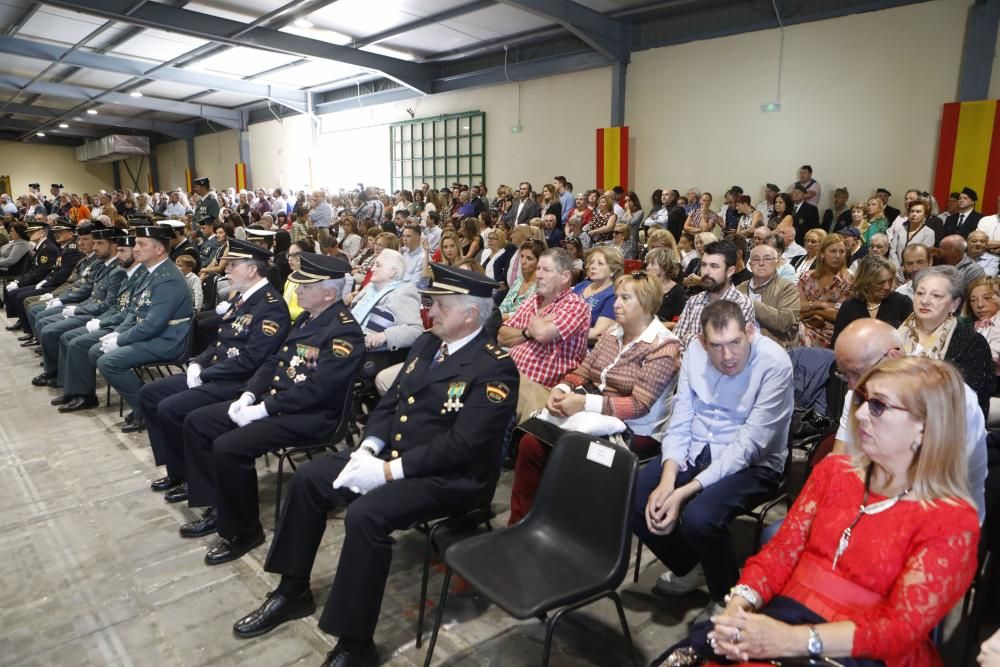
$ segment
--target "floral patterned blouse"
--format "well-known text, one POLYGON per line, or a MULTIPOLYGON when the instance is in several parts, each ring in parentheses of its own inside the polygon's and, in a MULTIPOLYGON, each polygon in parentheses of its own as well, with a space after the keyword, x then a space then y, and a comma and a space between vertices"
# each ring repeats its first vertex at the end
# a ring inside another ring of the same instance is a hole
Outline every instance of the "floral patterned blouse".
MULTIPOLYGON (((852 277, 848 272, 843 271, 835 275, 829 286, 825 289, 821 286, 815 277, 815 271, 808 271, 801 276, 798 283, 800 295, 809 301, 819 301, 835 303, 839 305, 851 296, 852 288, 852 277)), ((831 342, 834 329, 834 322, 818 321, 811 318, 802 320, 800 324, 800 342, 802 346, 811 347, 831 348, 831 342)))

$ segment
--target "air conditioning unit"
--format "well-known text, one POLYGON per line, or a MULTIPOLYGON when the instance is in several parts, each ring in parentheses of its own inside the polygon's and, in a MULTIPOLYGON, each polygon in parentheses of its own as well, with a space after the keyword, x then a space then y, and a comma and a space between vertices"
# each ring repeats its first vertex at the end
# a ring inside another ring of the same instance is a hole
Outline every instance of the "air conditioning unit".
POLYGON ((91 141, 81 146, 76 148, 77 161, 88 163, 106 163, 133 157, 150 155, 150 145, 149 138, 144 136, 124 135, 112 134, 97 140, 91 141))

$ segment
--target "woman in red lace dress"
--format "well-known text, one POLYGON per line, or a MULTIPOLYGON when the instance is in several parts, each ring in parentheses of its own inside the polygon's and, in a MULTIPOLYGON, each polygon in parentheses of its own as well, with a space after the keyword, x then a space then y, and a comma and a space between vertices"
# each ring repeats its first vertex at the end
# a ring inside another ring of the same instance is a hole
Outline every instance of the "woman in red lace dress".
POLYGON ((842 664, 856 666, 921 667, 943 665, 928 635, 963 595, 977 570, 978 519, 966 487, 966 462, 962 449, 951 445, 965 440, 964 389, 960 375, 948 363, 916 358, 903 358, 883 362, 864 377, 855 393, 852 423, 862 452, 857 458, 833 454, 818 464, 774 539, 757 555, 748 560, 723 612, 714 617, 707 638, 694 626, 688 647, 673 648, 662 665, 701 664, 701 657, 761 665, 768 659, 827 656, 842 664))

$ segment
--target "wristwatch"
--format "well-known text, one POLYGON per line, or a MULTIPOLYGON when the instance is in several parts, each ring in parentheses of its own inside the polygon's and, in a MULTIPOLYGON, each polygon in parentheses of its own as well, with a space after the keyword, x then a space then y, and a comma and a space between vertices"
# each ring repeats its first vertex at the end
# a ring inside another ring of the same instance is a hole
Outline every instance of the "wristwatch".
POLYGON ((823 643, 819 634, 815 626, 809 626, 809 638, 807 646, 810 658, 819 658, 822 656, 823 648, 823 643))
POLYGON ((532 336, 531 336, 529 331, 528 328, 525 328, 521 330, 521 335, 527 340, 532 340, 532 336))

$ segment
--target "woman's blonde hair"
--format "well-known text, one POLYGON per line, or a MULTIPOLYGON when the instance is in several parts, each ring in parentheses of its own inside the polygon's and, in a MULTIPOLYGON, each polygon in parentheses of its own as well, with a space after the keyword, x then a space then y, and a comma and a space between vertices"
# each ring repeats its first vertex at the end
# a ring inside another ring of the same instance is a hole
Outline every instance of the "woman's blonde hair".
POLYGON ((652 264, 658 266, 664 277, 673 281, 679 275, 681 267, 676 251, 669 249, 671 248, 661 247, 649 251, 646 255, 645 260, 646 267, 652 264))
POLYGON ((964 307, 965 315, 975 321, 975 316, 972 311, 970 302, 973 291, 980 287, 987 287, 994 293, 995 297, 1000 297, 1000 279, 988 276, 983 276, 972 281, 966 289, 964 303, 964 307))
MULTIPOLYGON (((846 245, 844 237, 837 233, 833 233, 827 235, 820 244, 815 262, 813 271, 814 276, 817 280, 827 274, 828 270, 823 258, 826 251, 830 246, 840 243, 845 245, 845 251, 846 245)), ((847 262, 845 257, 845 265, 840 269, 839 273, 843 273, 847 271, 847 262)))
MULTIPOLYGON (((925 358, 903 357, 885 361, 867 372, 860 380, 856 391, 862 391, 872 379, 892 379, 899 392, 895 398, 912 417, 923 423, 922 440, 910 466, 913 481, 912 494, 924 504, 939 500, 964 500, 974 507, 968 487, 967 462, 964 445, 966 432, 964 380, 950 363, 925 358)), ((857 408, 852 404, 850 415, 850 425, 854 442, 858 442, 857 408)), ((855 455, 855 464, 860 469, 866 468, 871 461, 868 457, 860 453, 855 455)))
POLYGON ((677 247, 675 238, 671 232, 665 229, 657 228, 647 233, 646 241, 648 245, 655 243, 661 243, 661 247, 665 247, 673 249, 676 252, 677 247))
POLYGON ((821 243, 827 235, 826 231, 820 228, 815 228, 806 232, 803 239, 808 239, 811 237, 815 238, 821 243))
POLYGON ((589 250, 586 255, 583 266, 587 266, 593 257, 598 254, 603 257, 610 270, 611 274, 610 279, 613 281, 620 275, 624 267, 624 258, 622 253, 619 249, 612 246, 598 246, 589 250))
POLYGON ((853 210, 859 210, 862 214, 862 221, 858 227, 858 228, 862 235, 867 229, 870 223, 870 219, 868 214, 866 202, 862 201, 858 201, 851 205, 850 209, 852 224, 853 226, 853 210))
POLYGON ((626 288, 631 290, 647 315, 655 315, 662 304, 664 290, 660 280, 643 272, 632 274, 620 275, 614 282, 615 293, 618 294, 620 290, 626 288))
POLYGON ((399 250, 399 239, 395 234, 388 232, 381 232, 376 238, 376 243, 381 243, 383 249, 388 249, 399 250))
POLYGON ((455 260, 455 264, 462 259, 462 248, 461 239, 457 233, 453 231, 447 231, 442 234, 440 243, 441 253, 441 263, 446 265, 453 266, 454 264, 445 256, 443 247, 446 240, 451 240, 456 245, 457 251, 457 256, 455 260))
POLYGON ((489 230, 487 234, 487 238, 488 240, 490 235, 495 235, 502 249, 507 243, 507 236, 503 229, 498 227, 489 230))
POLYGON ((878 283, 882 282, 879 275, 884 271, 893 279, 895 279, 897 265, 889 259, 877 255, 869 254, 860 261, 852 284, 853 296, 859 300, 869 302, 874 302, 873 294, 878 283))

